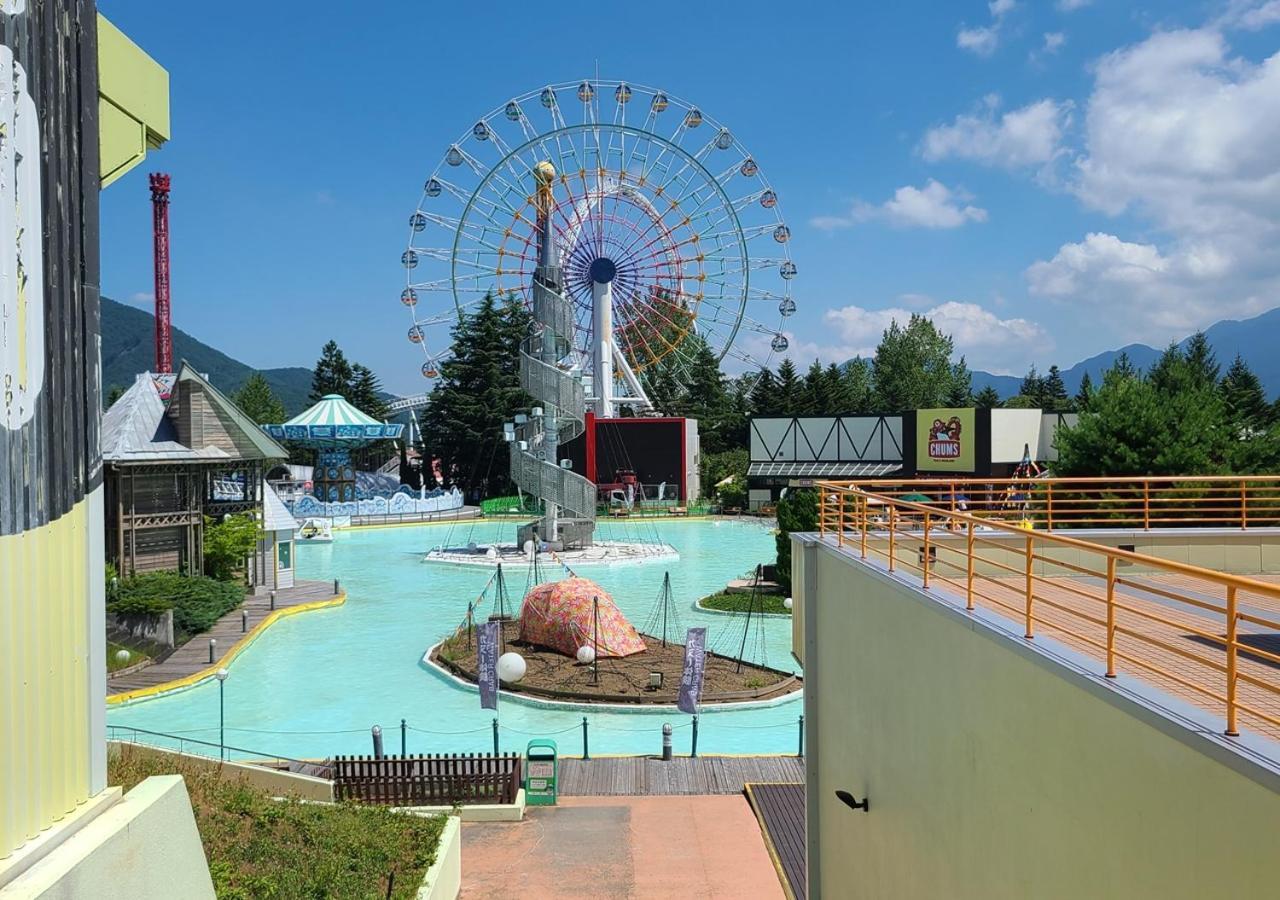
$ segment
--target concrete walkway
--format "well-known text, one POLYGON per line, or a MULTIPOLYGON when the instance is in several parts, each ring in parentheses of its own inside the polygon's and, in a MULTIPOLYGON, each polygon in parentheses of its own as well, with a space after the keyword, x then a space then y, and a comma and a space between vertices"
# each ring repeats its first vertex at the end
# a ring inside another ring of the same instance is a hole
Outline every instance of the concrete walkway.
MULTIPOLYGON (((107 683, 108 696, 153 688, 189 677, 209 667, 209 639, 217 639, 213 665, 222 661, 240 641, 271 613, 269 594, 250 596, 238 607, 220 618, 210 630, 195 637, 169 655, 164 661, 121 676, 109 677, 107 683), (242 610, 248 611, 247 632, 242 622, 242 610)), ((278 591, 275 608, 281 610, 336 598, 334 582, 300 581, 292 588, 278 591)))
POLYGON ((463 823, 463 898, 518 896, 525 900, 544 898, 681 898, 722 898, 728 900, 780 900, 785 896, 755 817, 744 796, 562 797, 557 807, 530 807, 522 823, 463 823))

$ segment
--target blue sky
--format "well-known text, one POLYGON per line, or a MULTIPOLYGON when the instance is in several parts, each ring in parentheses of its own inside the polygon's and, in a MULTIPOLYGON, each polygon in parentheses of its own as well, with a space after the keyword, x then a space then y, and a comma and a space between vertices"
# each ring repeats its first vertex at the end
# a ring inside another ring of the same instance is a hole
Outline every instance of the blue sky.
POLYGON ((254 366, 310 365, 329 337, 378 372, 393 391, 421 390, 420 353, 405 340, 406 314, 398 302, 406 219, 443 151, 483 113, 542 84, 600 75, 664 87, 731 126, 768 175, 791 230, 798 314, 788 322, 796 362, 841 360, 871 348, 890 318, 927 311, 952 334, 973 368, 1020 373, 1031 363, 1064 365, 1131 340, 1159 344, 1224 317, 1241 318, 1280 304, 1280 62, 1280 0, 1127 3, 1120 0, 957 0, 895 3, 551 4, 534 13, 516 4, 275 2, 256 6, 252 17, 211 15, 197 4, 100 0, 101 10, 171 72, 172 138, 166 147, 103 194, 103 293, 148 308, 152 286, 148 170, 172 173, 174 324, 254 366))

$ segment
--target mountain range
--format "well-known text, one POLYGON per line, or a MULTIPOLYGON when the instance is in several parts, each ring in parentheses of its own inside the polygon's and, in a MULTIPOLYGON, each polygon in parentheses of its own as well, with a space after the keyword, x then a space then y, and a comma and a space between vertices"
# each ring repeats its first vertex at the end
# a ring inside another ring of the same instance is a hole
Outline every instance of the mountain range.
MULTIPOLYGON (((149 312, 103 297, 101 314, 103 385, 104 395, 114 387, 128 388, 137 373, 151 369, 154 361, 154 318, 149 312)), ((1238 353, 1248 364, 1272 398, 1280 391, 1280 357, 1272 343, 1280 338, 1280 307, 1246 320, 1222 320, 1204 331, 1224 371, 1238 353)), ((175 360, 187 360, 224 392, 229 394, 241 388, 254 369, 175 327, 173 334, 175 360)), ((1114 350, 1105 351, 1061 370, 1068 392, 1075 394, 1086 371, 1096 385, 1122 352, 1136 368, 1147 369, 1164 351, 1144 344, 1134 343, 1114 350)), ((260 370, 291 417, 307 407, 313 372, 305 367, 285 367, 260 370)), ((1004 399, 1018 394, 1022 376, 992 374, 978 369, 972 371, 973 390, 977 392, 990 384, 1004 399)), ((1042 375, 1047 371, 1048 363, 1037 367, 1042 375)))
MULTIPOLYGON (((102 386, 105 398, 116 387, 126 389, 133 384, 137 374, 154 368, 154 316, 149 312, 103 297, 101 303, 102 386)), ((238 390, 255 370, 249 366, 202 342, 180 329, 174 328, 172 332, 175 363, 185 360, 210 379, 217 388, 228 395, 238 390)), ((276 396, 282 403, 290 417, 307 408, 313 373, 304 367, 284 367, 260 370, 276 396)))
MULTIPOLYGON (((1204 333, 1224 372, 1236 356, 1240 355, 1258 377, 1269 397, 1275 397, 1280 391, 1280 357, 1273 342, 1280 339, 1280 307, 1246 320, 1223 320, 1207 328, 1204 333)), ((1103 373, 1109 369, 1121 353, 1126 353, 1134 367, 1143 370, 1148 368, 1163 354, 1163 349, 1137 343, 1095 355, 1060 371, 1068 391, 1075 394, 1086 371, 1095 385, 1099 384, 1103 373)), ((1018 395, 1022 376, 1000 375, 974 370, 972 374, 973 391, 978 392, 990 384, 1003 399, 1018 395)), ((1037 367, 1040 374, 1045 374, 1048 368, 1047 364, 1037 367)))

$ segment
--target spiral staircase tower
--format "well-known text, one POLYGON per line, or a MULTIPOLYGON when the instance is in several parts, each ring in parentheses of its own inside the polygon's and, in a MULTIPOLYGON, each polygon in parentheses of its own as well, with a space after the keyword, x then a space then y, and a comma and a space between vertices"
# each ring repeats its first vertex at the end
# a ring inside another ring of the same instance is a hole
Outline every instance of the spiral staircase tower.
POLYGON ((520 547, 536 534, 558 550, 590 545, 595 523, 597 490, 593 482, 560 464, 559 446, 584 432, 586 401, 581 374, 568 366, 574 323, 573 304, 566 298, 551 217, 554 206, 552 191, 557 172, 546 160, 535 167, 538 246, 538 260, 533 279, 533 325, 520 350, 520 386, 536 401, 529 417, 516 425, 510 447, 510 475, 520 490, 542 500, 544 517, 521 528, 518 537, 520 547))

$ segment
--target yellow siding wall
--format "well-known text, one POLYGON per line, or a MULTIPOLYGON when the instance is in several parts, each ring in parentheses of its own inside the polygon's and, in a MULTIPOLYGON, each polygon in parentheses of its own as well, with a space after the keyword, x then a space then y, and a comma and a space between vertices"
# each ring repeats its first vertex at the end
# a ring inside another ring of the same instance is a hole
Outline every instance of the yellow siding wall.
POLYGON ((159 148, 170 136, 168 73, 109 21, 98 15, 100 171, 102 187, 107 186, 144 160, 147 150, 159 148))
POLYGON ((810 872, 825 898, 1021 898, 1273 896, 1280 881, 1280 797, 1275 776, 1253 778, 1211 756, 1067 679, 1050 664, 1032 659, 943 612, 913 589, 874 574, 822 546, 804 556, 797 543, 794 555, 808 594, 804 612, 817 639, 806 665, 806 692, 818 734, 809 759, 812 796, 818 797, 820 872, 810 872), (852 811, 835 797, 837 788, 870 799, 870 812, 852 811))
POLYGON ((101 618, 85 608, 102 605, 101 518, 100 489, 50 525, 0 538, 0 859, 47 826, 66 815, 106 783, 97 756, 105 756, 100 729, 105 659, 101 618))

